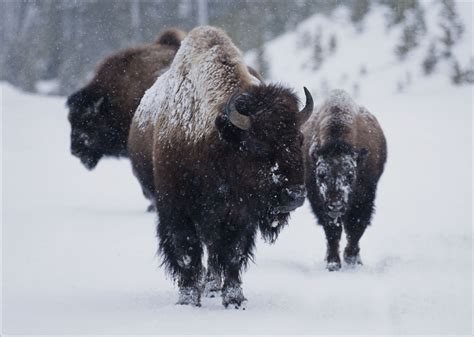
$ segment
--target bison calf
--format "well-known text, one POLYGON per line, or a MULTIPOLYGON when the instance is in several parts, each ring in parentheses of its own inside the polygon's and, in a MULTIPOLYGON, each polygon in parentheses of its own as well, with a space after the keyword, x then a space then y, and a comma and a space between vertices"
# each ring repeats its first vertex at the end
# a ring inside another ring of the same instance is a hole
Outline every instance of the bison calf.
POLYGON ((131 121, 137 107, 145 91, 153 84, 156 79, 171 63, 185 33, 176 29, 170 29, 161 33, 154 44, 149 44, 134 48, 125 49, 105 59, 99 66, 94 77, 88 85, 71 95, 67 101, 69 112, 68 118, 71 124, 71 153, 79 158, 88 169, 93 169, 103 156, 127 157, 127 141, 131 121))
POLYGON ((310 203, 319 223, 323 226, 327 241, 327 267, 330 271, 339 270, 341 266, 341 262, 339 254, 339 243, 343 227, 346 233, 348 243, 344 251, 344 260, 348 265, 362 264, 359 253, 359 241, 366 228, 370 223, 373 210, 377 184, 383 172, 387 153, 385 137, 380 126, 375 117, 364 108, 357 105, 348 94, 340 90, 335 90, 305 125, 306 186, 310 203))

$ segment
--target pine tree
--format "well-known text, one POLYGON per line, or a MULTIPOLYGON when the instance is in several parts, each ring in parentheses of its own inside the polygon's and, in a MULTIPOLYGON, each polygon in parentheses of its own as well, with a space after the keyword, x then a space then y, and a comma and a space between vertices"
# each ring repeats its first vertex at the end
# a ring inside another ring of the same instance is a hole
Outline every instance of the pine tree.
POLYGON ((399 44, 396 46, 395 51, 398 58, 402 60, 406 57, 409 52, 418 46, 421 39, 426 33, 426 25, 424 19, 424 13, 421 7, 418 5, 404 11, 403 19, 404 17, 402 35, 399 44))
POLYGON ((389 27, 402 23, 406 20, 406 16, 407 16, 409 12, 419 8, 419 4, 418 0, 380 0, 380 3, 387 6, 388 10, 387 23, 389 27))
POLYGON ((452 70, 451 79, 453 83, 453 84, 457 85, 468 84, 474 84, 474 58, 471 58, 470 62, 466 69, 463 70, 460 65, 458 61, 454 60, 452 64, 452 70))
POLYGON ((451 78, 453 83, 457 85, 460 85, 463 81, 463 74, 458 62, 456 61, 454 61, 452 67, 452 74, 451 78))
POLYGON ((335 35, 336 34, 332 34, 330 38, 329 43, 328 49, 330 54, 332 54, 336 51, 337 47, 337 39, 335 35))
POLYGON ((314 38, 313 55, 313 70, 318 70, 321 66, 324 61, 324 51, 322 45, 322 35, 321 28, 319 27, 316 32, 316 34, 314 38))
POLYGON ((452 55, 451 51, 453 46, 460 40, 464 32, 464 28, 460 20, 453 0, 442 0, 442 4, 440 12, 440 22, 439 24, 443 33, 441 37, 440 36, 440 41, 443 46, 443 51, 442 55, 446 58, 450 58, 452 55))
POLYGON ((261 74, 263 78, 269 78, 270 76, 270 67, 268 63, 266 58, 264 45, 260 46, 262 47, 257 48, 257 65, 259 73, 261 74))
POLYGON ((428 52, 422 64, 423 71, 425 75, 429 75, 433 73, 434 72, 439 60, 438 52, 436 48, 436 44, 433 42, 431 42, 428 52))
POLYGON ((302 49, 307 48, 311 39, 311 34, 306 30, 302 31, 304 32, 298 34, 296 43, 296 47, 299 49, 302 49))
POLYGON ((351 21, 355 24, 356 28, 360 31, 362 31, 362 22, 365 17, 369 12, 370 11, 371 1, 369 0, 354 0, 349 3, 350 17, 351 21))

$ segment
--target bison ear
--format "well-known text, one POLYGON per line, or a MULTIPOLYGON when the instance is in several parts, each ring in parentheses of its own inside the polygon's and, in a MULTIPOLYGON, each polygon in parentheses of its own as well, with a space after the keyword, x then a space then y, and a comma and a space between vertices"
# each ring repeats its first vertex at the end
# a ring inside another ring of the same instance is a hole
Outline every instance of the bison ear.
POLYGON ((70 108, 83 108, 85 105, 87 97, 87 95, 84 89, 82 89, 72 94, 67 98, 66 105, 70 108))
POLYGON ((99 110, 101 106, 104 102, 105 98, 104 97, 100 97, 100 98, 96 100, 93 104, 94 104, 94 110, 99 110))
MULTIPOLYGON (((248 93, 244 93, 239 95, 235 98, 235 105, 236 109, 242 116, 246 116, 247 117, 258 113, 257 108, 257 103, 256 99, 252 94, 248 93)), ((251 120, 248 117, 249 121, 251 120)))
POLYGON ((105 103, 106 99, 105 97, 98 94, 94 88, 88 86, 76 92, 68 97, 66 104, 69 108, 79 111, 83 114, 89 115, 98 113, 100 111, 101 107, 105 103))
POLYGON ((249 116, 249 112, 250 106, 248 105, 250 100, 251 100, 251 96, 245 93, 240 95, 237 91, 229 99, 224 108, 224 114, 233 125, 238 128, 245 131, 249 130, 251 126, 251 121, 249 116))
POLYGON ((104 97, 99 97, 101 98, 96 98, 88 102, 83 111, 83 117, 93 117, 99 114, 99 113, 102 109, 105 99, 104 97))

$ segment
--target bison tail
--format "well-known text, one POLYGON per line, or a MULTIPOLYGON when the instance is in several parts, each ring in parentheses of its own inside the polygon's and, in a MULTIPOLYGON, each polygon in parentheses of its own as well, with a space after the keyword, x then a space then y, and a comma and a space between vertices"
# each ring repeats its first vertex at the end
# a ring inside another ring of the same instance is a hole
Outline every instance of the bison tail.
POLYGON ((157 44, 165 45, 178 48, 180 47, 182 41, 186 35, 187 34, 183 31, 179 29, 175 28, 171 28, 160 32, 155 42, 157 44))

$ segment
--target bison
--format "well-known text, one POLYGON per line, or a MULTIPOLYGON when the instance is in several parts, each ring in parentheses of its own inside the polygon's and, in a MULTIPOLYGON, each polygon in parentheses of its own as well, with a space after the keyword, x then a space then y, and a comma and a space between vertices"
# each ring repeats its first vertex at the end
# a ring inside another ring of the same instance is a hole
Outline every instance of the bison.
POLYGON ((103 156, 111 156, 120 157, 127 156, 127 142, 130 124, 134 113, 145 91, 153 84, 156 79, 171 63, 185 33, 177 29, 169 29, 162 32, 158 37, 155 43, 123 50, 105 59, 98 67, 94 77, 86 86, 68 97, 67 104, 69 111, 68 118, 71 124, 71 153, 79 158, 86 168, 93 169, 103 156))
POLYGON ((224 32, 216 28, 204 26, 193 29, 184 40, 169 70, 161 76, 145 94, 133 119, 129 140, 129 153, 135 173, 153 200, 158 212, 157 235, 164 266, 179 286, 179 303, 200 306, 201 293, 221 291, 222 302, 225 307, 244 308, 245 299, 241 285, 241 272, 252 258, 257 229, 272 237, 286 221, 290 212, 303 204, 305 198, 302 125, 312 113, 313 103, 310 93, 305 88, 306 106, 299 112, 297 96, 289 89, 279 85, 267 85, 255 79, 244 63, 241 53, 224 32), (208 267, 207 273, 202 264, 203 251, 207 249, 208 267), (205 274, 204 286, 200 283, 205 274))
POLYGON ((377 184, 383 172, 387 154, 386 141, 382 130, 376 118, 363 107, 357 105, 348 94, 341 90, 336 90, 331 93, 329 98, 319 107, 304 127, 305 142, 304 149, 306 168, 306 186, 310 203, 319 223, 324 229, 327 241, 327 269, 332 271, 341 269, 341 262, 339 254, 339 243, 343 227, 347 237, 347 245, 344 251, 344 260, 349 265, 363 264, 360 258, 359 241, 370 221, 373 213, 377 184))

